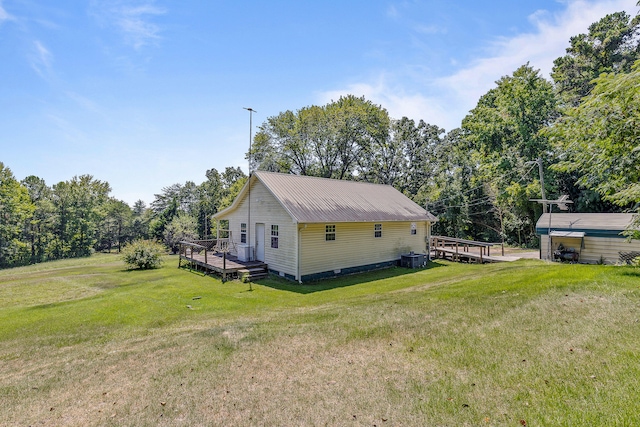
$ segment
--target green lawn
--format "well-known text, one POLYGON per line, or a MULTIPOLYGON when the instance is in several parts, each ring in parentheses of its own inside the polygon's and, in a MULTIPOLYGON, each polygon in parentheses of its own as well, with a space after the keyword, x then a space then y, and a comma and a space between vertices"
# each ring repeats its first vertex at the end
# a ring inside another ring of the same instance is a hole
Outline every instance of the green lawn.
POLYGON ((640 425, 640 270, 626 267, 549 264, 534 260, 492 265, 469 265, 440 262, 420 271, 397 268, 303 286, 273 278, 249 285, 238 282, 221 283, 219 279, 177 268, 177 259, 170 256, 162 269, 130 272, 114 254, 0 271, 0 425, 101 425, 128 426, 222 425, 515 426, 640 425))

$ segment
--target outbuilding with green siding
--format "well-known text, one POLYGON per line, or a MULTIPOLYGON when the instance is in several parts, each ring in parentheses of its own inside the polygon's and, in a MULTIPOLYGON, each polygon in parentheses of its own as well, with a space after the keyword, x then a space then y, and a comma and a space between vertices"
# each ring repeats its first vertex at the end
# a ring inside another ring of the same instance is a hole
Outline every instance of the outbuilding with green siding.
POLYGON ((431 225, 438 219, 391 186, 351 181, 258 171, 253 173, 231 206, 213 215, 218 222, 227 221, 233 248, 241 256, 265 262, 271 272, 301 282, 383 267, 397 264, 403 254, 414 252, 427 256, 431 225))
POLYGON ((554 252, 562 250, 577 253, 577 261, 583 263, 598 263, 615 264, 621 262, 620 253, 640 252, 640 240, 629 240, 622 234, 633 223, 633 214, 620 213, 546 213, 541 216, 536 225, 536 231, 540 236, 541 243, 540 254, 541 259, 552 259, 554 252))

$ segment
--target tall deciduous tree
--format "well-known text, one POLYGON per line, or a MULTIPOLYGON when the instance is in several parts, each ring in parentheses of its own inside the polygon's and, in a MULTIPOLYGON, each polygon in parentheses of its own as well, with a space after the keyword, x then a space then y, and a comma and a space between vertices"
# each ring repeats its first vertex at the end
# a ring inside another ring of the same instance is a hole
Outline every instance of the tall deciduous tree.
POLYGON ((101 207, 107 201, 110 190, 109 184, 95 179, 90 175, 75 176, 69 181, 61 182, 53 186, 53 201, 57 217, 55 230, 56 238, 55 252, 56 258, 86 256, 90 254, 97 240, 97 230, 104 213, 101 207))
POLYGON ((192 240, 197 238, 197 224, 195 219, 191 216, 187 214, 181 213, 172 219, 172 221, 165 227, 163 238, 165 244, 176 254, 178 250, 178 242, 185 240, 192 240))
POLYGON ((21 182, 27 189, 32 202, 35 206, 35 210, 32 216, 27 219, 24 230, 24 240, 29 242, 31 257, 30 262, 33 263, 44 261, 51 257, 50 250, 50 245, 53 240, 54 210, 54 206, 52 202, 52 191, 43 179, 36 176, 30 175, 21 182))
POLYGON ((103 205, 103 212, 104 216, 99 229, 100 236, 98 240, 101 249, 110 251, 115 246, 120 253, 123 245, 132 239, 131 232, 131 224, 133 213, 128 204, 124 202, 110 197, 103 205))
POLYGON ((640 58, 640 17, 631 18, 626 12, 617 12, 606 16, 589 27, 587 34, 580 34, 571 38, 569 47, 566 55, 555 60, 553 70, 551 74, 559 94, 568 106, 577 106, 582 98, 589 94, 594 85, 593 80, 603 73, 626 73, 630 71, 633 63, 640 58))
POLYGON ((32 214, 35 208, 29 196, 28 190, 17 181, 10 169, 6 167, 0 161, 0 266, 9 266, 19 262, 21 258, 25 256, 27 248, 25 243, 20 241, 19 237, 25 222, 32 214))
POLYGON ((339 179, 354 179, 361 176, 367 177, 374 166, 371 162, 372 156, 388 143, 390 119, 386 110, 361 97, 348 95, 321 107, 317 106, 305 107, 296 112, 286 111, 270 118, 261 126, 250 154, 254 168, 258 169, 339 179))
POLYGON ((547 137, 540 131, 557 118, 557 100, 551 83, 541 77, 539 71, 526 64, 515 71, 512 76, 502 77, 494 88, 480 98, 478 104, 463 121, 462 126, 466 140, 484 181, 501 190, 500 194, 494 194, 493 201, 501 204, 500 212, 509 212, 515 226, 512 232, 518 235, 524 233, 531 238, 535 235, 534 224, 539 211, 537 206, 531 204, 528 198, 541 195, 537 175, 522 176, 530 168, 526 163, 536 160, 539 156, 546 160, 550 147, 547 137))
POLYGON ((579 106, 569 109, 561 120, 548 131, 552 140, 564 154, 564 158, 554 167, 559 170, 578 174, 578 181, 582 186, 596 191, 606 199, 620 206, 632 207, 640 202, 640 61, 637 61, 628 74, 604 74, 595 80, 595 86, 591 94, 585 97, 579 106))

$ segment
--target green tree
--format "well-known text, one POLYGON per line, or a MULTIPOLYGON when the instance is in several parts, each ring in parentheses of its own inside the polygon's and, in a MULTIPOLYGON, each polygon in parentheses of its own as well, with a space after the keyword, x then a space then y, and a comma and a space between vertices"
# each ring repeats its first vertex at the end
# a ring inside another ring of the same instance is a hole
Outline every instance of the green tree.
POLYGON ((54 254, 56 258, 76 257, 90 255, 97 241, 98 227, 104 215, 102 206, 108 199, 108 195, 111 189, 108 183, 96 180, 90 175, 74 176, 71 180, 58 183, 53 186, 53 202, 56 214, 54 254))
POLYGON ((400 178, 400 184, 396 181, 393 185, 422 205, 424 205, 425 199, 419 195, 425 192, 433 183, 433 179, 438 169, 439 157, 446 131, 438 126, 429 124, 421 120, 416 125, 414 121, 405 118, 393 122, 391 129, 393 138, 399 141, 399 145, 402 147, 404 163, 400 178))
POLYGON ((32 175, 24 179, 22 183, 28 191, 31 200, 35 207, 35 210, 32 216, 28 218, 25 224, 23 240, 29 243, 30 248, 31 258, 30 262, 35 263, 44 261, 50 258, 50 246, 53 242, 54 214, 54 206, 52 202, 52 191, 43 179, 32 175))
POLYGON ((165 245, 169 247, 176 254, 178 250, 178 242, 185 240, 193 240, 198 238, 197 229, 197 224, 195 219, 187 214, 181 213, 172 219, 170 223, 165 228, 163 237, 165 245))
POLYGON ((366 166, 367 162, 376 151, 376 147, 383 143, 388 138, 390 123, 390 119, 386 110, 361 97, 356 97, 351 94, 327 105, 328 119, 332 126, 338 156, 338 165, 337 172, 332 177, 338 179, 350 179, 355 173, 359 174, 366 166))
POLYGON ((483 192, 484 182, 477 165, 470 155, 470 148, 461 129, 454 129, 444 136, 434 152, 434 176, 432 180, 432 184, 421 187, 417 197, 421 204, 426 204, 427 209, 438 217, 438 222, 434 225, 433 233, 441 235, 478 240, 493 240, 497 238, 488 231, 496 227, 491 222, 492 217, 489 212, 492 208, 487 195, 483 192))
POLYGON ((510 218, 513 227, 506 227, 512 241, 532 241, 535 237, 534 225, 540 212, 539 207, 529 202, 529 198, 540 195, 540 187, 536 174, 525 175, 534 169, 527 164, 540 157, 546 159, 550 146, 548 139, 542 130, 556 119, 558 115, 556 95, 550 82, 541 77, 539 72, 526 64, 515 71, 512 76, 502 77, 494 88, 480 98, 478 104, 463 121, 462 129, 474 162, 479 166, 478 171, 483 182, 494 188, 494 198, 487 194, 483 195, 499 205, 496 210, 505 213, 502 218, 510 218))
POLYGON ((568 109, 564 117, 548 131, 550 138, 564 154, 564 158, 553 167, 561 172, 577 173, 579 184, 586 188, 596 191, 607 200, 621 207, 631 208, 640 203, 640 61, 637 61, 628 74, 603 74, 595 80, 595 86, 591 94, 585 97, 579 106, 568 109))
POLYGON ((214 168, 206 171, 206 180, 198 186, 199 196, 197 218, 199 235, 203 238, 208 238, 211 233, 211 216, 218 211, 220 205, 221 197, 223 190, 223 185, 220 173, 214 168))
POLYGON ((147 240, 150 236, 150 227, 149 225, 153 217, 153 211, 147 208, 143 200, 137 200, 134 204, 132 209, 131 232, 131 236, 132 240, 147 240))
POLYGON ((12 171, 0 161, 0 267, 5 267, 19 264, 24 262, 24 258, 28 258, 28 252, 26 244, 19 239, 21 232, 26 220, 33 214, 35 208, 29 196, 28 190, 17 181, 13 175, 12 171))
POLYGON ((582 98, 589 94, 594 85, 593 80, 603 73, 626 73, 630 71, 633 63, 640 58, 640 17, 631 18, 626 12, 617 12, 606 16, 589 27, 587 34, 580 34, 571 38, 569 47, 566 55, 555 60, 553 70, 551 75, 560 96, 568 106, 577 106, 582 98))
POLYGON ((100 249, 105 249, 109 251, 115 246, 118 252, 121 252, 122 245, 128 242, 131 238, 131 224, 133 213, 128 204, 124 202, 110 197, 103 206, 104 217, 99 230, 100 233, 99 242, 100 249))
POLYGON ((231 205, 244 186, 248 179, 248 177, 244 177, 240 178, 231 185, 231 187, 225 189, 222 195, 219 205, 219 209, 221 210, 231 205))
POLYGON ((372 103, 364 98, 348 95, 326 105, 305 107, 296 112, 286 111, 268 119, 261 125, 250 154, 254 169, 266 170, 339 179, 366 179, 375 175, 375 163, 372 163, 372 155, 377 154, 389 144, 388 140, 390 121, 388 114, 383 108, 372 103))

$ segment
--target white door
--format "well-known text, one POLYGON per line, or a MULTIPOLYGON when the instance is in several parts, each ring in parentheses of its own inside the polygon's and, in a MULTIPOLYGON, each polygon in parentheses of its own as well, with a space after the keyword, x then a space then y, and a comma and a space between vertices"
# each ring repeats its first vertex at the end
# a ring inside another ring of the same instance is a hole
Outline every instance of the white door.
POLYGON ((265 225, 262 223, 256 223, 255 243, 256 251, 256 260, 264 262, 265 242, 265 225))

